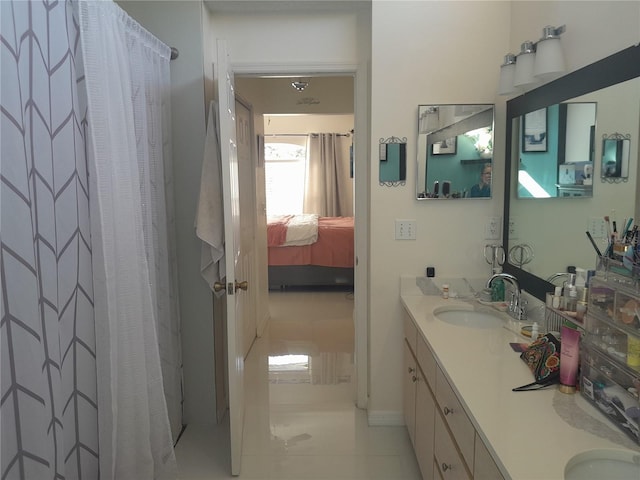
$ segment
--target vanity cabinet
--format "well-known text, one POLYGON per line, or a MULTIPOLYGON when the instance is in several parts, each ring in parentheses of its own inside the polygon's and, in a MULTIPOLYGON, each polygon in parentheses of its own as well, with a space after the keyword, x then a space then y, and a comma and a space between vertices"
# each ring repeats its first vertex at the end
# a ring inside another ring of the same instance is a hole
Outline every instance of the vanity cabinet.
POLYGON ((417 335, 417 331, 412 321, 407 317, 405 321, 404 368, 403 390, 404 394, 404 417, 423 478, 429 480, 433 478, 434 440, 434 419, 436 407, 434 396, 428 382, 429 376, 424 371, 434 371, 430 364, 436 365, 423 339, 417 335), (427 352, 431 358, 431 362, 427 359, 422 363, 418 362, 420 357, 425 357, 427 352))
POLYGON ((404 417, 422 475, 423 479, 450 480, 475 480, 484 479, 499 480, 503 477, 482 440, 477 434, 471 421, 465 412, 459 399, 435 359, 429 347, 406 312, 404 318, 404 417))
POLYGON ((435 424, 435 449, 434 453, 435 465, 441 477, 445 480, 471 480, 471 476, 465 463, 457 447, 455 442, 449 433, 442 415, 437 414, 435 424))
POLYGON ((503 476, 481 438, 480 438, 476 432, 475 439, 474 472, 474 480, 490 480, 503 479, 503 476))

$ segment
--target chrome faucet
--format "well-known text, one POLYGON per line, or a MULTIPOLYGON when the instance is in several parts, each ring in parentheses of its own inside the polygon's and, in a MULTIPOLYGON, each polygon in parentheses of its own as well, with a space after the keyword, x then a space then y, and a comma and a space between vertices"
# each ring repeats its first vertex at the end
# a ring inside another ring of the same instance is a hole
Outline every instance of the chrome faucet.
POLYGON ((509 315, 519 321, 526 320, 526 301, 521 298, 521 291, 516 277, 507 273, 494 273, 489 279, 486 284, 486 288, 490 288, 494 280, 501 279, 511 285, 511 297, 508 308, 509 315))

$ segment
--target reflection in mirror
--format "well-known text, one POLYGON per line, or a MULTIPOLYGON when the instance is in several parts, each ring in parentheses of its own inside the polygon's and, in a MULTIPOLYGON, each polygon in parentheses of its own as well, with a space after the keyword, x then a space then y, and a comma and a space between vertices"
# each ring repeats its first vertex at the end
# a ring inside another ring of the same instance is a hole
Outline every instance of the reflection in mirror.
POLYGON ((491 194, 491 178, 493 150, 493 138, 494 106, 489 104, 467 104, 463 105, 419 105, 418 110, 418 134, 416 198, 420 200, 430 199, 489 198, 491 194))
POLYGON ((596 117, 596 102, 579 103, 573 102, 564 102, 559 104, 549 106, 520 116, 519 128, 522 133, 520 140, 517 197, 522 198, 592 197, 594 140, 596 117))
MULTIPOLYGON (((597 258, 595 246, 603 253, 607 247, 606 216, 622 225, 626 219, 634 218, 634 223, 640 223, 640 199, 637 194, 639 150, 636 140, 620 146, 621 155, 628 148, 627 181, 616 184, 593 182, 594 175, 601 176, 606 142, 593 141, 611 132, 630 132, 630 140, 640 137, 640 46, 633 46, 507 102, 506 162, 507 170, 505 194, 503 241, 507 254, 504 271, 515 275, 523 288, 540 299, 552 288, 547 279, 571 266, 594 269, 597 258), (550 196, 542 199, 523 198, 521 185, 518 181, 521 171, 534 172, 544 152, 523 152, 523 116, 541 109, 547 109, 548 149, 554 149, 554 110, 558 109, 557 119, 561 118, 566 107, 566 141, 558 144, 558 152, 564 144, 564 160, 560 155, 553 169, 547 169, 547 175, 556 178, 549 190, 543 187, 552 184, 552 180, 533 176, 550 196), (513 248, 525 244, 530 246, 535 253, 530 262, 519 264, 509 254, 513 248), (585 198, 581 190, 591 190, 591 195, 585 198), (594 237, 594 245, 589 241, 586 230, 594 237), (573 108, 584 109, 574 115, 573 108), (574 129, 574 116, 579 121, 574 129), (579 139, 576 143, 569 137, 579 139)), ((619 146, 616 141, 614 149, 617 155, 619 146)), ((620 163, 620 174, 625 169, 620 163)))
POLYGON ((630 135, 623 135, 617 133, 609 135, 603 135, 601 170, 601 180, 615 183, 622 181, 627 182, 629 174, 630 135))

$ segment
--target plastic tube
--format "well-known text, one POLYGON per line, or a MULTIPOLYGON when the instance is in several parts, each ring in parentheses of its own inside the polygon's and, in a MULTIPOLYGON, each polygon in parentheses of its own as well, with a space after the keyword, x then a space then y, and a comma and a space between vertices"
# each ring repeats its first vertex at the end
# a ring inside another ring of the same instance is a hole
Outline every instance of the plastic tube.
POLYGON ((560 372, 560 391, 564 393, 575 393, 579 360, 579 349, 580 331, 562 325, 561 330, 560 372))

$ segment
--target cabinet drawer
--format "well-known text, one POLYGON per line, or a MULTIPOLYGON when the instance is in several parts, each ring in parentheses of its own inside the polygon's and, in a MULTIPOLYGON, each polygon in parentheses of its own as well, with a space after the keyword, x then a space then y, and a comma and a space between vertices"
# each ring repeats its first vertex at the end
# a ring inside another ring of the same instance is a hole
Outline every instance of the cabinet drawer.
POLYGON ((448 431, 440 414, 436 414, 435 429, 435 467, 444 480, 471 480, 471 477, 448 431))
POLYGON ((469 466, 473 466, 474 454, 474 442, 475 430, 471 422, 464 411, 455 393, 449 384, 441 369, 437 367, 436 392, 436 398, 438 407, 451 431, 465 460, 469 466))
POLYGON ((434 356, 421 335, 418 335, 417 340, 417 347, 416 358, 426 378, 427 382, 432 390, 435 391, 436 383, 436 375, 437 365, 434 356))
POLYGON ((404 327, 404 334, 411 349, 415 354, 416 350, 416 343, 418 335, 417 333, 417 329, 410 316, 404 311, 403 319, 404 327))

